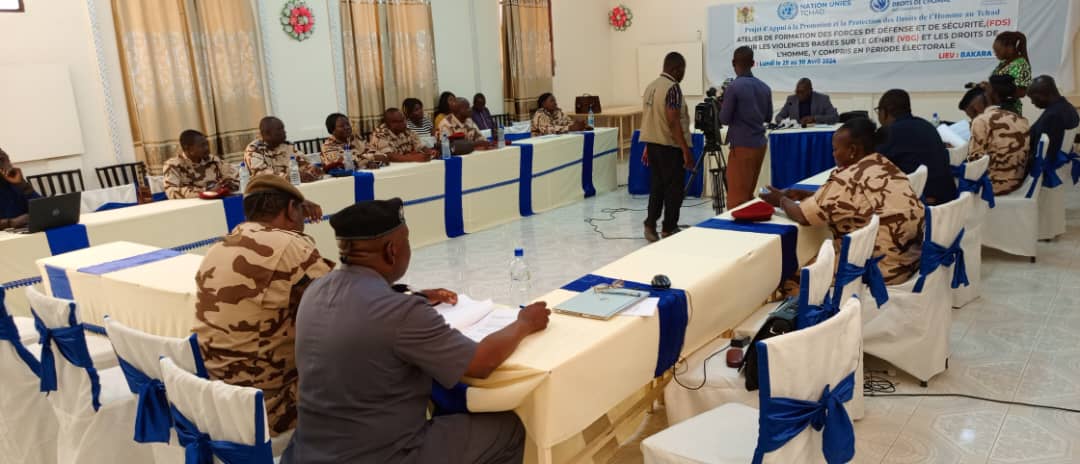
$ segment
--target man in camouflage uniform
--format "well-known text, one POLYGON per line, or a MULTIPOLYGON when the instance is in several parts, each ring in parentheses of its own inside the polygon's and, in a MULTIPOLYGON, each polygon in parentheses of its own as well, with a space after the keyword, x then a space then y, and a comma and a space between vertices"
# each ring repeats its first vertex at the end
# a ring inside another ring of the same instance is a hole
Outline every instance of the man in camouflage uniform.
POLYGON ((326 120, 326 128, 331 136, 323 142, 320 156, 325 170, 344 167, 344 154, 350 150, 353 158, 354 165, 358 168, 376 169, 388 163, 389 158, 371 153, 362 139, 357 135, 353 133, 352 127, 346 115, 338 113, 332 113, 326 120))
POLYGON ((204 134, 194 130, 186 130, 180 136, 181 151, 176 157, 166 161, 163 170, 164 191, 169 199, 197 198, 201 192, 226 189, 235 193, 239 187, 236 171, 220 158, 210 152, 208 141, 204 134))
POLYGON ((413 132, 408 130, 404 114, 398 108, 390 108, 384 113, 383 122, 372 135, 368 150, 378 155, 385 156, 393 162, 426 162, 432 160, 436 151, 424 148, 418 136, 413 132))
POLYGON ((444 135, 451 137, 455 134, 464 134, 464 139, 474 143, 474 148, 480 150, 490 148, 487 139, 481 134, 480 130, 471 119, 471 108, 468 101, 463 98, 458 98, 451 105, 452 112, 441 120, 438 129, 440 139, 444 135))
POLYGON ((207 370, 211 377, 229 384, 259 388, 264 392, 270 432, 275 436, 296 427, 297 373, 295 358, 295 324, 296 312, 302 295, 312 281, 330 272, 334 263, 320 257, 312 238, 303 234, 305 217, 322 216, 319 206, 304 200, 301 192, 282 178, 274 175, 262 175, 252 179, 246 189, 243 204, 247 219, 208 251, 195 278, 197 286, 196 319, 193 330, 197 334, 207 370))
POLYGON ((968 161, 973 161, 985 156, 990 156, 988 172, 995 196, 1005 195, 1019 189, 1027 176, 1031 157, 1029 140, 1030 132, 1029 121, 1016 113, 1003 109, 1000 105, 1000 92, 1016 91, 1010 76, 994 76, 991 80, 991 85, 985 89, 979 88, 970 90, 962 100, 960 108, 972 116, 968 161))
POLYGON ((290 157, 296 157, 302 182, 310 182, 320 179, 322 174, 314 165, 310 164, 305 156, 297 151, 293 145, 286 142, 286 132, 282 121, 275 117, 269 116, 262 119, 260 123, 260 137, 249 144, 245 149, 244 157, 245 163, 252 177, 262 174, 273 174, 288 180, 290 157))
POLYGON ((837 166, 826 182, 815 192, 770 189, 769 193, 761 196, 768 202, 783 209, 788 216, 802 225, 827 226, 832 232, 838 249, 842 236, 868 225, 873 215, 878 215, 880 222, 873 256, 883 256, 879 266, 887 284, 894 285, 905 282, 918 271, 924 224, 924 206, 912 188, 906 175, 886 158, 874 151, 875 124, 866 119, 857 119, 844 124, 833 136, 834 156, 837 166))

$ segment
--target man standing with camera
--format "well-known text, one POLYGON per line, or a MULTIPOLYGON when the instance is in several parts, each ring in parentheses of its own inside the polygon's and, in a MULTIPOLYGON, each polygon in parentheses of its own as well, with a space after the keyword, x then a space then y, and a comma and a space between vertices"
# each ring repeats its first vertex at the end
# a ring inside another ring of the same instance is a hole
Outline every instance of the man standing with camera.
POLYGON ((728 191, 727 196, 729 209, 733 209, 753 198, 768 142, 765 126, 773 114, 771 90, 765 83, 753 76, 751 70, 755 63, 752 49, 743 45, 735 50, 732 63, 737 77, 725 92, 719 118, 721 123, 728 126, 727 143, 732 146, 729 157, 727 183, 728 191))
POLYGON ((647 87, 643 96, 643 119, 639 139, 646 144, 643 162, 650 167, 651 175, 650 194, 647 217, 644 223, 644 236, 650 242, 655 242, 662 236, 657 234, 657 222, 663 212, 662 234, 665 238, 677 232, 680 212, 684 194, 685 171, 694 169, 694 160, 687 142, 690 121, 688 109, 679 84, 683 79, 686 68, 685 58, 677 52, 672 52, 665 56, 662 74, 647 87))

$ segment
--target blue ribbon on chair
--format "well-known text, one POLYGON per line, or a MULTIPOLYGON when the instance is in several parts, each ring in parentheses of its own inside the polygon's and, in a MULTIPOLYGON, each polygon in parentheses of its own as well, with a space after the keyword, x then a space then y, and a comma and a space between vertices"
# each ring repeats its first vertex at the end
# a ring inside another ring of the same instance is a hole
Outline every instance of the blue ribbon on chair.
MULTIPOLYGON (((947 248, 933 242, 928 238, 924 241, 920 263, 920 275, 913 290, 914 293, 920 293, 923 289, 926 277, 941 266, 954 266, 951 288, 958 288, 969 284, 961 241, 965 232, 962 228, 953 243, 947 248)), ((931 236, 929 225, 926 232, 927 237, 931 236)), ((930 220, 928 215, 926 221, 930 220)))
MULTIPOLYGON (((1027 198, 1031 198, 1034 193, 1036 188, 1039 188, 1040 184, 1039 180, 1045 169, 1046 164, 1047 164, 1041 154, 1042 145, 1040 142, 1040 147, 1036 153, 1032 163, 1030 176, 1034 179, 1028 191, 1025 196, 1027 198)), ((1058 179, 1059 183, 1060 179, 1058 179)))
POLYGON ((454 414, 468 413, 467 396, 468 385, 461 382, 449 389, 445 388, 435 380, 432 384, 431 400, 435 407, 433 415, 438 416, 454 414))
POLYGON ((826 385, 818 402, 785 398, 762 398, 769 403, 763 407, 759 433, 758 450, 755 454, 755 462, 760 462, 760 455, 777 450, 804 431, 808 426, 823 433, 822 440, 823 455, 828 464, 847 463, 853 458, 855 451, 855 436, 852 423, 844 404, 853 398, 855 380, 853 372, 847 376, 833 389, 826 385))
POLYGON ((958 166, 952 166, 952 170, 954 175, 958 181, 958 193, 969 192, 975 195, 980 195, 983 200, 987 202, 990 208, 996 207, 992 183, 988 173, 984 172, 982 176, 976 180, 972 180, 965 177, 966 171, 966 161, 958 166))
POLYGON ((835 279, 835 286, 836 290, 832 304, 838 308, 844 296, 841 294, 844 287, 857 279, 861 278, 862 282, 867 285, 878 307, 881 308, 889 299, 886 285, 883 275, 880 270, 879 263, 885 256, 870 257, 864 266, 858 266, 845 260, 839 265, 835 279))
POLYGON ((5 304, 6 291, 0 286, 0 341, 7 341, 12 345, 19 357, 36 376, 40 377, 41 373, 41 369, 40 362, 29 351, 23 344, 17 327, 12 316, 7 312, 5 304))
POLYGON ((164 385, 160 380, 151 378, 123 359, 118 357, 118 361, 127 381, 130 391, 138 397, 135 421, 134 441, 141 443, 169 443, 171 423, 169 406, 164 385))
POLYGON ((1062 167, 1069 162, 1067 154, 1062 150, 1057 153, 1052 155, 1048 155, 1044 161, 1043 166, 1043 186, 1049 188, 1054 188, 1060 186, 1063 182, 1057 172, 1062 167))
POLYGON ((70 314, 69 327, 53 329, 46 327, 36 312, 32 310, 36 328, 40 336, 40 342, 42 346, 41 357, 41 392, 57 391, 56 361, 51 347, 54 343, 64 358, 74 366, 82 368, 86 371, 91 382, 92 404, 96 412, 100 407, 99 397, 101 388, 98 375, 88 350, 85 335, 85 328, 74 320, 74 310, 70 314))
POLYGON ((797 329, 802 329, 813 326, 827 319, 838 312, 838 308, 833 302, 828 291, 820 305, 810 305, 809 298, 811 281, 810 276, 810 271, 804 268, 801 272, 799 299, 799 304, 795 321, 797 329))
MULTIPOLYGON (((689 316, 688 301, 685 291, 677 289, 669 289, 665 290, 653 289, 651 285, 629 281, 623 281, 623 288, 640 291, 647 292, 653 297, 659 298, 658 310, 659 318, 659 337, 657 361, 654 371, 654 376, 659 377, 677 362, 682 350, 685 339, 685 334, 689 316)), ((561 289, 576 292, 582 292, 587 291, 598 285, 609 285, 617 280, 607 277, 589 274, 562 287, 561 289)))
MULTIPOLYGON (((179 442, 185 449, 185 464, 213 464, 215 457, 225 464, 256 464, 273 462, 273 455, 271 444, 267 442, 254 445, 248 445, 225 441, 214 440, 207 434, 199 430, 197 426, 188 419, 173 406, 169 406, 179 442)), ((256 442, 262 439, 261 427, 256 427, 256 442)), ((262 413, 257 408, 256 417, 261 419, 262 413)), ((257 418, 257 423, 263 422, 257 418)))
POLYGON ((1071 164, 1071 176, 1074 186, 1080 181, 1080 155, 1073 153, 1069 153, 1065 154, 1063 152, 1066 162, 1071 164))

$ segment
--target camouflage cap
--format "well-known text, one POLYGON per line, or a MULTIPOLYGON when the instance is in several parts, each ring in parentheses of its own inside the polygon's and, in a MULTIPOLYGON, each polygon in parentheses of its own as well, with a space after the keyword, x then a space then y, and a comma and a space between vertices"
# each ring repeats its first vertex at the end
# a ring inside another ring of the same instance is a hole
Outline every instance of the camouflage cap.
POLYGON ((263 174, 251 178, 244 192, 245 195, 249 195, 262 192, 271 191, 277 191, 290 194, 295 197, 300 201, 305 201, 304 195, 293 185, 284 178, 273 174, 263 174))
POLYGON ((371 240, 387 235, 405 224, 405 220, 402 200, 398 197, 388 200, 379 200, 359 202, 343 209, 330 218, 330 223, 338 240, 371 240))

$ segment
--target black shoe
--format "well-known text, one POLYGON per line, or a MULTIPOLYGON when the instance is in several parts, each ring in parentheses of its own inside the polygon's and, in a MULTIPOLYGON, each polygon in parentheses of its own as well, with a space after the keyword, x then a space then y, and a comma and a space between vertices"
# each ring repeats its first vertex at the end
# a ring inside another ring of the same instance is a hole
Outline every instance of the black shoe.
POLYGON ((644 226, 644 236, 647 241, 651 243, 661 240, 657 232, 656 226, 645 223, 644 226))

